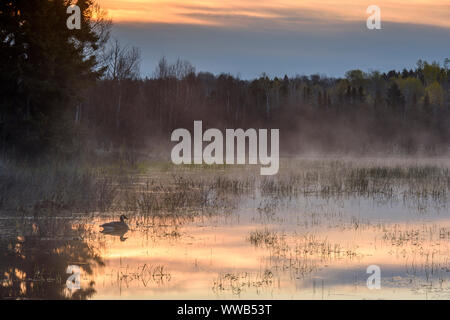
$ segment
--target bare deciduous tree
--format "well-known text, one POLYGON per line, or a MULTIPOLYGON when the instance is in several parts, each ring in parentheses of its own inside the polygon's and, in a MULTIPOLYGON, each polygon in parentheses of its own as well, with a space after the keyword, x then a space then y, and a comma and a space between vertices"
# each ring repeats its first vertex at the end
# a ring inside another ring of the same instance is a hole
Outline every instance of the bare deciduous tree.
POLYGON ((139 48, 135 47, 122 46, 117 39, 114 39, 109 47, 106 51, 104 60, 107 68, 106 73, 106 79, 113 81, 117 88, 117 95, 118 93, 116 112, 116 127, 118 128, 120 124, 120 116, 122 101, 122 81, 127 80, 133 80, 139 78, 140 74, 140 66, 141 56, 139 48))
POLYGON ((117 39, 114 39, 111 44, 109 48, 105 51, 105 60, 107 68, 106 75, 106 79, 115 80, 121 81, 127 79, 135 79, 139 77, 140 73, 140 68, 141 54, 139 48, 135 47, 122 46, 117 39))
POLYGON ((172 78, 176 79, 181 80, 192 74, 195 74, 195 68, 189 61, 178 59, 175 63, 171 64, 168 63, 167 59, 163 56, 160 60, 157 66, 154 74, 157 79, 165 79, 172 78))

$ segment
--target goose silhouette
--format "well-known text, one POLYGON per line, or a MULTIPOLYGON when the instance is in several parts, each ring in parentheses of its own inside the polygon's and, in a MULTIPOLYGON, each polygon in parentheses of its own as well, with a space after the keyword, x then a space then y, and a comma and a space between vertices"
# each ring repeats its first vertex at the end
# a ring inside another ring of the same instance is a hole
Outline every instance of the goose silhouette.
POLYGON ((100 232, 107 235, 118 236, 120 237, 120 241, 124 242, 127 238, 123 236, 128 232, 129 228, 127 224, 125 223, 125 219, 129 219, 124 215, 120 215, 120 221, 111 222, 100 225, 100 226, 104 229, 100 232))
POLYGON ((129 228, 128 226, 125 222, 125 219, 129 219, 124 215, 120 215, 120 221, 117 221, 106 223, 99 226, 103 228, 102 232, 105 233, 109 233, 111 234, 120 232, 121 233, 127 232, 129 228))

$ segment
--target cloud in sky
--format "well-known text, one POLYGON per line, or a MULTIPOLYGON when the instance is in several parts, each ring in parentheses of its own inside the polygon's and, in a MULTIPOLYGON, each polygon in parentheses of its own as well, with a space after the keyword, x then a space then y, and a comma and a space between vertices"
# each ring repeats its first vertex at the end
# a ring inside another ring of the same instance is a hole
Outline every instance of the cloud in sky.
POLYGON ((259 76, 263 71, 273 76, 320 73, 337 76, 343 75, 346 70, 359 68, 367 71, 371 69, 387 70, 413 67, 418 59, 443 61, 450 51, 450 6, 447 0, 377 1, 381 8, 382 30, 367 30, 366 25, 366 7, 373 3, 364 1, 298 1, 285 0, 281 1, 256 0, 185 1, 135 0, 131 1, 101 0, 100 5, 109 11, 115 23, 113 34, 122 42, 140 47, 143 55, 142 74, 151 76, 159 58, 164 55, 173 60, 179 57, 191 61, 199 71, 224 72, 248 78, 259 76))
POLYGON ((158 23, 217 25, 230 28, 246 26, 251 27, 252 18, 258 18, 269 24, 278 24, 287 28, 293 28, 309 23, 330 23, 342 21, 366 21, 366 8, 371 4, 377 4, 382 10, 383 21, 400 23, 421 24, 450 28, 450 3, 446 0, 378 0, 374 3, 354 0, 282 0, 174 0, 170 1, 158 0, 99 0, 100 5, 107 9, 116 22, 135 22, 158 23))

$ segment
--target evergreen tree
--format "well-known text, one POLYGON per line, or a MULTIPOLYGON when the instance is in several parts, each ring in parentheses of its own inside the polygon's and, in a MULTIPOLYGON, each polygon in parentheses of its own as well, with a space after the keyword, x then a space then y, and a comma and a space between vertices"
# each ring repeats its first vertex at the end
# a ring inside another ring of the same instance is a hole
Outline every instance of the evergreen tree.
POLYGON ((395 110, 401 109, 404 107, 405 103, 405 98, 403 95, 396 82, 393 82, 387 91, 387 96, 386 100, 387 104, 395 110))
POLYGON ((67 0, 43 0, 39 1, 19 0, 1 0, 0 5, 0 137, 2 149, 32 156, 45 151, 71 151, 73 144, 73 122, 76 105, 81 102, 83 90, 101 76, 103 70, 99 66, 97 54, 106 36, 100 32, 92 18, 93 11, 97 9, 91 0, 79 0, 77 4, 81 12, 81 29, 69 30, 66 24, 69 15, 66 11, 71 2, 67 0))

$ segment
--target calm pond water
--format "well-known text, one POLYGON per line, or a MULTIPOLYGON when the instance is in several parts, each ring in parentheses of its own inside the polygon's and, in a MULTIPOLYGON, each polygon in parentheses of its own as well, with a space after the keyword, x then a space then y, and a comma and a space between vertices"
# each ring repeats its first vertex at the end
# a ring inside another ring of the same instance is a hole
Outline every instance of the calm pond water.
POLYGON ((90 213, 73 213, 69 215, 36 218, 30 217, 0 216, 0 237, 0 293, 2 298, 85 299, 348 299, 450 299, 450 215, 446 193, 421 195, 410 192, 407 197, 401 186, 388 196, 370 191, 313 194, 276 191, 268 192, 258 184, 245 191, 209 189, 208 194, 228 193, 225 202, 212 211, 207 208, 196 214, 166 214, 150 215, 137 210, 90 213), (112 234, 101 233, 101 224, 118 218, 124 212, 128 217, 129 231, 112 234), (369 289, 366 282, 370 275, 366 272, 369 265, 378 265, 381 271, 381 289, 369 289), (80 266, 80 289, 68 290, 66 282, 70 275, 66 271, 69 265, 80 266))

